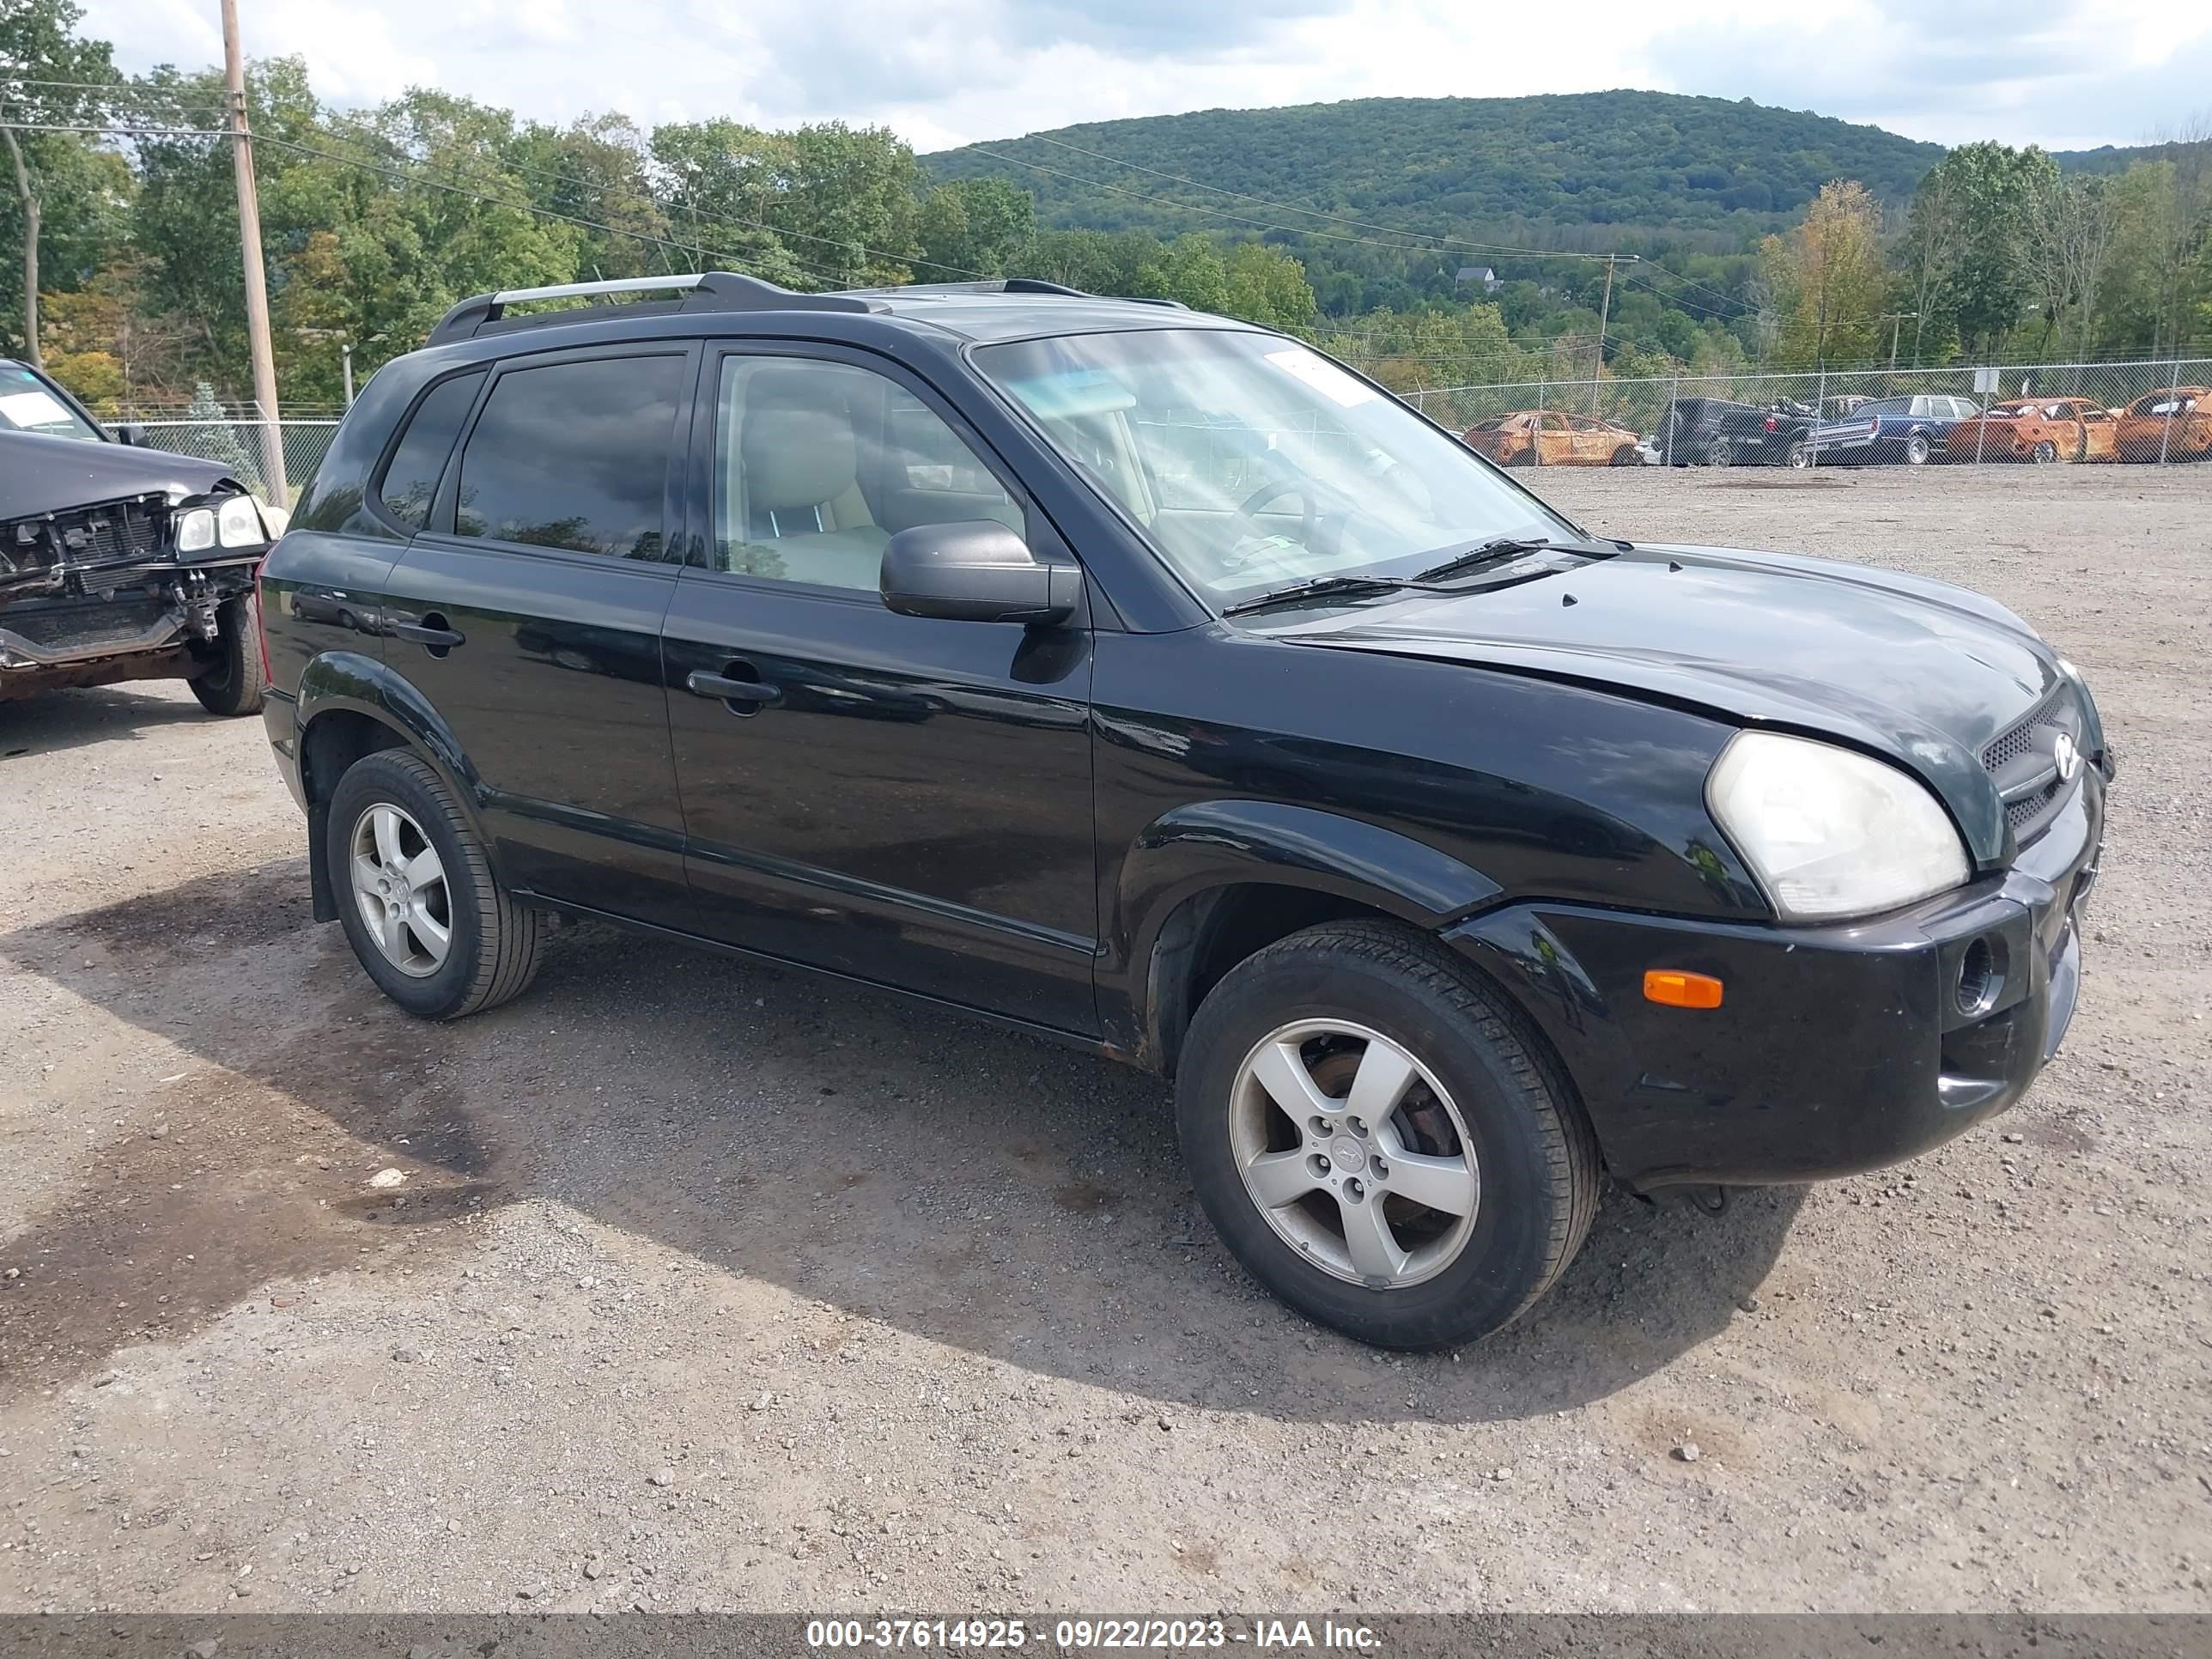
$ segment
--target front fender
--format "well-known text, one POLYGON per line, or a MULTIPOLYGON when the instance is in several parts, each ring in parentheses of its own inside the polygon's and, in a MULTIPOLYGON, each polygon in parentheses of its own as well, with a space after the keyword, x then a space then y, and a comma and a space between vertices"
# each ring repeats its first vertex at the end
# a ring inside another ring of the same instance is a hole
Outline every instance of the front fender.
POLYGON ((1351 899, 1431 931, 1492 903, 1503 890, 1499 884, 1455 858, 1393 830, 1327 811, 1276 802, 1231 799, 1186 804, 1158 817, 1140 834, 1121 865, 1109 934, 1109 958, 1102 969, 1102 1016, 1112 1038, 1133 1049, 1145 1043, 1152 962, 1164 926, 1184 903, 1211 890, 1243 884, 1289 886, 1351 899))

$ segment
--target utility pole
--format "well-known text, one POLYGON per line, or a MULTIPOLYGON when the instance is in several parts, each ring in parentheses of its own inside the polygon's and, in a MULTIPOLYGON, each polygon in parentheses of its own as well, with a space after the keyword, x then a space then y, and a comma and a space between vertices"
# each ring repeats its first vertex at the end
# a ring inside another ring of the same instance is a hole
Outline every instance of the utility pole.
POLYGON ((271 505, 286 507, 289 497, 270 338, 265 274, 260 234, 255 172, 248 127, 242 52, 235 0, 221 0, 225 55, 228 127, 232 136, 254 395, 258 416, 264 487, 271 505))
POLYGON ((1607 258, 1607 276, 1601 312, 1601 321, 1594 366, 1590 414, 1593 418, 1598 416, 1603 362, 1603 344, 1609 316, 1610 297, 1617 260, 1624 257, 1631 263, 1638 262, 1640 256, 1621 256, 1608 254, 1607 258))
POLYGON ((1920 313, 1914 312, 1884 313, 1881 319, 1893 321, 1893 345, 1889 365, 1890 371, 1893 374, 1896 372, 1899 338, 1902 320, 1917 319, 1920 313))

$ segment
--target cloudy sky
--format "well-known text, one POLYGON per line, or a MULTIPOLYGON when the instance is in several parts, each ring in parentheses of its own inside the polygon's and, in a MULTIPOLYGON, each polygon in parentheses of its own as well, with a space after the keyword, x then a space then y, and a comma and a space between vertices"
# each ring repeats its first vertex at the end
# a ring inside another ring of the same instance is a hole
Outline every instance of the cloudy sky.
MULTIPOLYGON (((1095 119, 1219 106, 1255 106, 1378 95, 1498 95, 1633 87, 1725 96, 1832 114, 1945 143, 1986 137, 2064 149, 2139 142, 2212 106, 2212 8, 2177 0, 239 0, 249 54, 300 53, 325 97, 359 104, 425 83, 555 120, 614 107, 647 122, 726 114, 771 125, 832 118, 890 125, 925 150, 1095 119)), ((219 62, 218 0, 82 0, 88 28, 114 41, 125 68, 219 62)))

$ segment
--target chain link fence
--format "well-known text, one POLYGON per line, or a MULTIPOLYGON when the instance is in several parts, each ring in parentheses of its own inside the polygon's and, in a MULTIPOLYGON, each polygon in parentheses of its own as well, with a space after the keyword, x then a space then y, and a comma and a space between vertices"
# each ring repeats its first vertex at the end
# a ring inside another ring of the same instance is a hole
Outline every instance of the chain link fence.
MULTIPOLYGON (((242 416, 221 420, 161 418, 138 420, 147 446, 224 464, 256 495, 270 495, 263 469, 262 421, 242 416)), ((277 423, 289 487, 288 505, 318 467, 331 444, 340 422, 332 418, 281 419, 277 423)))
POLYGON ((2212 358, 2170 361, 1704 375, 1532 381, 1451 387, 1407 394, 1430 416, 1507 465, 1672 463, 1680 465, 2012 464, 2021 462, 2171 464, 2212 458, 2212 358))

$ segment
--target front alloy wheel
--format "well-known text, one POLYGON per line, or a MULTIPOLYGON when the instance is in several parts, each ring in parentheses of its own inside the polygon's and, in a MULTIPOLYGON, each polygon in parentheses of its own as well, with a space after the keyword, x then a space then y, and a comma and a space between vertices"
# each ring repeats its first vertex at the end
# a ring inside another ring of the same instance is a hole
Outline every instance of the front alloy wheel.
POLYGON ((1598 1164, 1595 1139, 1556 1055, 1504 994, 1435 939, 1390 921, 1360 920, 1324 924, 1285 938, 1237 963, 1204 998, 1185 1036, 1175 1073, 1179 1136, 1199 1199, 1227 1247, 1262 1285, 1302 1314, 1362 1340, 1394 1348, 1432 1348, 1476 1340, 1516 1319, 1558 1278, 1585 1236, 1595 1206, 1598 1164))
POLYGON ((1449 1267, 1467 1245, 1480 1202, 1480 1175, 1457 1108, 1442 1085, 1407 1050, 1382 1034, 1347 1020, 1301 1021, 1268 1034, 1245 1058, 1231 1095, 1231 1138, 1246 1190, 1277 1234, 1324 1272, 1351 1283, 1382 1290, 1418 1284, 1449 1267))

